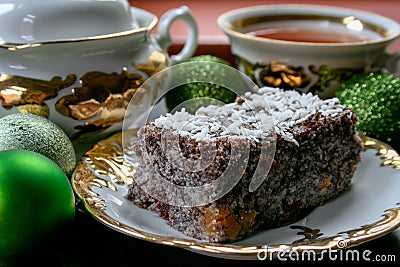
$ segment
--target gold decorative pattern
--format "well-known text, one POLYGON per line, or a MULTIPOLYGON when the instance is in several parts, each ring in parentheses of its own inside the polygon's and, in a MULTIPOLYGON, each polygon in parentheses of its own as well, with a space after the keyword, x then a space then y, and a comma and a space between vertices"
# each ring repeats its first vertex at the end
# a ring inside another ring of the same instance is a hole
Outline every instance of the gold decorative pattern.
POLYGON ((92 191, 92 187, 95 186, 100 187, 105 184, 104 180, 99 180, 93 172, 88 168, 82 164, 76 167, 74 178, 76 182, 75 187, 80 188, 80 193, 85 195, 84 201, 89 207, 98 212, 106 208, 104 199, 100 198, 98 194, 92 191), (100 183, 97 182, 100 181, 100 183))
POLYGON ((156 50, 152 52, 152 53, 149 57, 146 63, 139 62, 133 63, 132 62, 132 66, 136 69, 142 71, 148 75, 149 77, 168 66, 168 58, 167 53, 156 50))
POLYGON ((12 51, 16 51, 38 47, 47 46, 57 44, 82 43, 80 42, 94 42, 102 40, 113 39, 124 37, 127 37, 135 35, 144 35, 152 30, 156 26, 158 22, 158 18, 154 17, 147 25, 146 27, 134 28, 135 29, 125 31, 108 34, 99 35, 87 37, 67 39, 54 40, 35 43, 12 43, 4 42, 0 43, 0 49, 4 49, 12 51))
POLYGON ((60 77, 54 77, 48 81, 39 79, 25 77, 6 74, 0 74, 0 100, 2 100, 2 106, 7 109, 14 107, 21 108, 22 110, 27 110, 31 111, 38 110, 34 113, 39 113, 48 108, 45 102, 45 100, 56 98, 61 90, 70 86, 77 80, 76 75, 70 73, 64 80, 60 77))
POLYGON ((289 227, 292 229, 297 229, 302 230, 296 234, 298 235, 302 235, 305 237, 294 241, 293 244, 296 244, 306 242, 310 242, 311 240, 315 240, 322 236, 324 234, 320 232, 320 229, 312 229, 308 227, 300 225, 293 225, 289 227))
MULTIPOLYGON (((296 225, 290 227, 294 230, 301 230, 297 233, 305 238, 293 240, 291 244, 260 245, 243 245, 212 243, 150 233, 119 222, 107 215, 107 202, 99 194, 94 192, 94 188, 105 187, 112 191, 118 190, 117 186, 128 185, 132 178, 130 174, 133 169, 123 161, 122 152, 122 143, 121 132, 107 139, 98 143, 83 156, 72 177, 72 187, 89 212, 99 221, 113 229, 133 237, 148 241, 177 247, 208 254, 244 259, 257 259, 261 256, 272 260, 278 255, 282 256, 282 251, 291 252, 313 251, 317 253, 325 251, 352 247, 387 234, 400 226, 400 203, 393 203, 393 207, 383 212, 382 219, 370 224, 338 233, 332 236, 324 236, 320 229, 311 229, 307 227, 296 225)), ((365 136, 361 136, 365 145, 365 149, 375 149, 383 161, 381 168, 398 167, 399 155, 389 146, 382 142, 365 136)))
POLYGON ((375 139, 371 138, 365 138, 364 136, 365 141, 364 142, 364 149, 373 149, 377 150, 377 151, 376 155, 381 157, 382 161, 381 166, 388 166, 392 167, 396 169, 400 169, 400 157, 398 153, 391 147, 389 146, 385 143, 375 139))
POLYGON ((363 239, 366 237, 373 237, 377 235, 380 236, 391 231, 388 229, 393 229, 399 226, 400 214, 400 203, 397 203, 396 207, 388 209, 383 215, 382 219, 372 224, 364 225, 359 228, 343 232, 339 232, 339 234, 345 234, 346 238, 347 236, 351 242, 355 242, 359 239, 363 239))
POLYGON ((260 62, 252 63, 239 56, 235 56, 236 61, 243 69, 246 74, 257 84, 261 87, 265 86, 278 87, 287 90, 294 89, 306 93, 310 92, 315 93, 323 92, 329 88, 331 82, 343 82, 351 77, 355 74, 365 72, 371 70, 371 65, 362 69, 334 68, 325 65, 317 66, 311 65, 306 69, 301 66, 294 66, 273 60, 269 62, 262 61, 260 62))
POLYGON ((122 133, 120 132, 113 135, 109 138, 99 143, 94 145, 92 149, 86 152, 84 160, 87 165, 93 172, 96 177, 109 177, 112 183, 108 182, 106 183, 98 181, 102 185, 108 187, 114 191, 117 191, 113 183, 121 185, 121 184, 130 185, 133 180, 131 176, 134 170, 132 166, 126 161, 124 159, 122 155, 122 145, 121 147, 122 139, 122 133))
MULTIPOLYGON (((48 81, 26 77, 4 74, 0 74, 0 99, 4 108, 9 109, 15 106, 20 113, 31 113, 43 116, 48 117, 53 108, 59 113, 77 121, 75 128, 82 130, 86 128, 106 128, 117 122, 121 122, 125 116, 127 107, 131 98, 138 90, 138 89, 147 78, 137 73, 130 73, 124 68, 121 73, 107 73, 96 71, 89 72, 80 77, 81 87, 75 88, 71 88, 77 80, 76 74, 69 74, 63 81, 61 77, 54 77, 48 81), (55 107, 49 107, 45 102, 51 99, 57 99, 55 107), (70 90, 71 94, 65 95, 59 98, 59 92, 64 89, 70 90)), ((159 61, 163 58, 160 56, 155 59, 153 58, 140 66, 148 72, 160 70, 157 68, 166 67, 159 61)))
POLYGON ((146 79, 139 74, 133 74, 124 69, 121 74, 115 73, 107 73, 96 71, 89 72, 83 75, 80 79, 82 87, 77 88, 73 88, 71 94, 64 96, 57 101, 56 106, 56 110, 63 115, 78 120, 86 120, 80 127, 96 127, 105 128, 123 120, 127 106, 130 100, 137 90, 146 79))

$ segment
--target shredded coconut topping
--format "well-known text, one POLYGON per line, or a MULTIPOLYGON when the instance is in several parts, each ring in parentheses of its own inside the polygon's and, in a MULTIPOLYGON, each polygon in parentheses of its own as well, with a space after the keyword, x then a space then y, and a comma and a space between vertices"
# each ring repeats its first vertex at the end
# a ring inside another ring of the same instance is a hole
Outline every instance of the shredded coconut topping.
POLYGON ((265 87, 259 89, 258 93, 246 92, 239 101, 219 106, 211 105, 206 107, 202 107, 198 109, 195 115, 187 113, 185 108, 172 114, 168 113, 164 116, 158 118, 153 122, 157 127, 174 130, 185 136, 190 136, 197 141, 211 141, 218 137, 237 138, 245 138, 255 140, 259 140, 271 136, 274 132, 281 136, 286 140, 298 144, 293 135, 293 129, 298 125, 305 121, 312 115, 320 112, 322 116, 338 117, 345 108, 340 103, 339 99, 333 98, 323 100, 311 93, 302 93, 292 90, 285 90, 277 88, 265 87))

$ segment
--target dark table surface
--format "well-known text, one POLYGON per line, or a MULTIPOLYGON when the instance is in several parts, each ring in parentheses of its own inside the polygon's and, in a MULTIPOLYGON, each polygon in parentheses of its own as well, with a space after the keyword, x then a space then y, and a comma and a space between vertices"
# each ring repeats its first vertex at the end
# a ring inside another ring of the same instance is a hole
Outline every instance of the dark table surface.
MULTIPOLYGON (((292 261, 289 258, 286 262, 277 260, 273 261, 268 260, 262 261, 244 261, 223 259, 203 255, 187 250, 137 239, 126 235, 111 229, 96 220, 87 213, 78 211, 76 215, 75 222, 69 234, 55 245, 45 251, 41 251, 32 258, 27 258, 25 266, 77 266, 166 266, 217 266, 221 267, 226 266, 232 267, 237 266, 269 266, 272 264, 275 266, 283 265, 321 264, 321 261, 310 262, 292 261)), ((359 263, 366 264, 376 264, 378 259, 386 259, 386 262, 378 262, 386 265, 391 264, 399 266, 400 260, 400 227, 393 231, 393 232, 350 249, 357 249, 361 253, 366 250, 372 251, 369 256, 371 262, 366 261, 361 258, 359 263)), ((336 261, 326 257, 322 261, 325 265, 346 263, 346 261, 338 259, 336 261)), ((348 263, 358 263, 349 257, 348 263)))

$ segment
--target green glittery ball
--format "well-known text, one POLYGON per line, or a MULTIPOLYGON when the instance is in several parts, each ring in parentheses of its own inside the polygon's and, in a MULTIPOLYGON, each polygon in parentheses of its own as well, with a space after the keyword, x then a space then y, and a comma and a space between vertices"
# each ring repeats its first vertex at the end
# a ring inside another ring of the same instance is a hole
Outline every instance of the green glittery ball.
POLYGON ((364 73, 356 75, 341 85, 341 87, 336 93, 336 95, 344 106, 351 108, 358 116, 359 120, 356 126, 358 130, 365 135, 372 137, 396 146, 399 144, 398 136, 400 132, 400 78, 388 73, 364 73))
MULTIPOLYGON (((233 102, 236 98, 236 93, 216 83, 198 82, 188 82, 188 83, 175 87, 166 94, 165 99, 166 97, 168 111, 172 110, 184 102, 193 99, 186 108, 188 112, 193 113, 198 107, 207 105, 211 103, 215 103, 215 101, 210 102, 210 99, 218 101, 222 103, 228 103, 233 102)), ((225 71, 219 64, 201 65, 193 64, 189 66, 184 64, 180 68, 179 75, 181 80, 190 80, 191 73, 203 73, 203 75, 207 76, 209 80, 214 80, 218 81, 225 71)), ((201 55, 192 57, 182 62, 182 63, 193 62, 208 62, 219 63, 231 67, 231 65, 226 61, 218 57, 210 55, 201 55)))
POLYGON ((76 160, 75 152, 72 143, 64 131, 60 127, 49 120, 41 116, 30 114, 22 114, 16 113, 0 118, 0 151, 6 150, 19 149, 28 150, 39 153, 47 157, 56 163, 63 170, 65 174, 70 175, 75 168, 76 160))

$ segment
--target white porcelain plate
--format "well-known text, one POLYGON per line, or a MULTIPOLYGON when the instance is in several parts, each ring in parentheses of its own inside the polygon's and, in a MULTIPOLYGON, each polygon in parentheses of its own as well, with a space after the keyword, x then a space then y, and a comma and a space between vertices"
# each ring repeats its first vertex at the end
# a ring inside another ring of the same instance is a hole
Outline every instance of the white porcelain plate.
POLYGON ((400 156, 389 145, 368 137, 363 137, 365 144, 365 149, 362 153, 362 160, 355 174, 350 190, 322 206, 318 207, 302 219, 289 225, 269 230, 262 230, 245 239, 238 242, 227 244, 218 244, 205 242, 190 238, 170 228, 163 219, 159 218, 155 213, 137 207, 125 198, 128 188, 128 184, 133 180, 130 175, 131 167, 122 158, 121 133, 117 133, 113 136, 98 143, 83 156, 72 177, 72 184, 75 192, 89 213, 102 223, 115 230, 136 238, 167 245, 179 247, 210 256, 234 259, 241 259, 274 258, 289 255, 288 251, 321 253, 324 251, 351 247, 379 237, 388 233, 400 226, 400 156))

